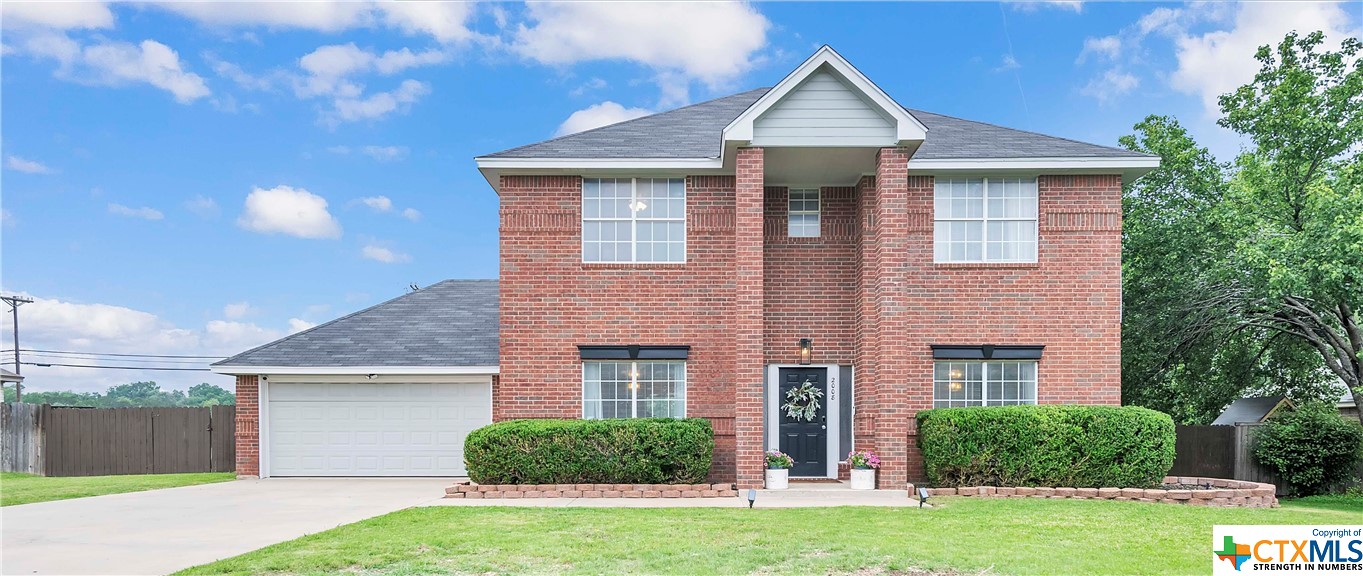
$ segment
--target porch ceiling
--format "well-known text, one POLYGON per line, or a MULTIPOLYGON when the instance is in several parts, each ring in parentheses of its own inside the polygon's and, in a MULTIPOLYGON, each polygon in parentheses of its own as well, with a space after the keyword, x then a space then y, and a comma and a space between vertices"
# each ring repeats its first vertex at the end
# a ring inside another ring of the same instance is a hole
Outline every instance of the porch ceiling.
POLYGON ((847 186, 854 185, 862 175, 875 172, 877 147, 783 147, 764 149, 764 181, 767 186, 847 186))

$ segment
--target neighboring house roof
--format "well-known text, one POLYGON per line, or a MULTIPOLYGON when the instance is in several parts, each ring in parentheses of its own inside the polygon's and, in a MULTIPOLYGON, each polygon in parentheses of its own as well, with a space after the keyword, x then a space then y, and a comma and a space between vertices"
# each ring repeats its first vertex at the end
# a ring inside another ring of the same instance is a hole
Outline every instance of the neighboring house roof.
POLYGON ((0 369, 0 382, 21 382, 24 378, 24 377, 11 371, 1 368, 0 369))
MULTIPOLYGON (((578 159, 583 158, 718 158, 722 152, 721 134, 724 128, 767 92, 768 88, 761 88, 681 108, 487 155, 482 158, 578 159)), ((1118 148, 1093 144, 917 110, 909 110, 927 128, 929 133, 912 157, 916 159, 1067 158, 1081 157, 1104 158, 1152 158, 1152 156, 1118 148)))
POLYGON ((1270 397, 1255 397, 1238 399, 1225 409, 1222 414, 1213 421, 1211 425, 1233 425, 1237 423, 1247 422, 1256 423, 1262 422, 1271 416, 1282 406, 1291 407, 1291 403, 1283 396, 1272 396, 1270 397))
POLYGON ((496 367, 498 363, 499 319, 498 314, 498 280, 447 280, 214 363, 213 371, 227 374, 252 373, 251 368, 272 367, 301 368, 397 367, 496 367))

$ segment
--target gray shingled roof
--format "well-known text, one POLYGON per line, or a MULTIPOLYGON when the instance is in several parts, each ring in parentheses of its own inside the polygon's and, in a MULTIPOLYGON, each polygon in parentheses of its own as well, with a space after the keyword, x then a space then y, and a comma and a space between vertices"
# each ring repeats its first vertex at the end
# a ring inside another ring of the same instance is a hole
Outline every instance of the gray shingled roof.
POLYGON ((499 365, 498 280, 447 280, 242 353, 214 364, 232 366, 335 367, 363 366, 421 366, 444 367, 499 365))
POLYGON ((1242 422, 1258 423, 1263 421, 1268 414, 1284 400, 1284 396, 1242 398, 1235 401, 1220 415, 1213 421, 1211 425, 1232 425, 1242 422))
POLYGON ((713 158, 719 156, 721 135, 724 128, 766 92, 768 88, 761 88, 664 112, 487 155, 496 158, 713 158))
MULTIPOLYGON (((483 156, 489 158, 714 158, 720 156, 722 130, 770 89, 761 88, 681 108, 483 156)), ((1148 157, 1139 153, 921 111, 908 111, 929 129, 927 138, 913 157, 922 159, 971 158, 1106 157, 1148 157)))

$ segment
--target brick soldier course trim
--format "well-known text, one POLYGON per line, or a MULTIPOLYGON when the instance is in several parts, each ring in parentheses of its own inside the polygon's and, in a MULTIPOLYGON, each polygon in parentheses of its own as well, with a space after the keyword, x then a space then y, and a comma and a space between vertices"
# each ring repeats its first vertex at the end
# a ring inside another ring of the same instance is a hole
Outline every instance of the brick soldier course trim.
MULTIPOLYGON (((954 488, 929 488, 929 494, 935 496, 989 497, 1028 497, 1062 499, 1084 499, 1153 502, 1199 506, 1222 507, 1277 508, 1276 487, 1272 484, 1199 477, 1170 477, 1164 478, 1164 484, 1209 485, 1214 489, 1189 490, 1185 489, 1152 489, 1107 487, 1099 488, 1045 487, 1007 487, 977 486, 954 488)), ((910 497, 917 497, 911 486, 910 497)))
POLYGON ((445 498, 491 499, 498 498, 514 499, 525 498, 706 498, 737 497, 737 491, 732 483, 704 484, 538 484, 482 485, 462 481, 447 488, 445 498))

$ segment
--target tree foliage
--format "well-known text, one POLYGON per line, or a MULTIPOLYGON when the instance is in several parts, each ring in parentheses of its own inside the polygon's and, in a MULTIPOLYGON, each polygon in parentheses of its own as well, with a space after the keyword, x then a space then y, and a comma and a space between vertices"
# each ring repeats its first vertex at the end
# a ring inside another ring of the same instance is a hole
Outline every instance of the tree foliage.
MULTIPOLYGON (((25 403, 102 408, 144 407, 193 407, 235 404, 235 396, 233 392, 212 384, 204 383, 192 386, 188 391, 172 390, 162 390, 156 382, 146 381, 113 386, 104 393, 94 392, 86 393, 66 391, 32 392, 25 390, 23 398, 25 403)), ((16 394, 11 386, 4 389, 4 401, 13 402, 16 394)))
POLYGON ((1271 419, 1258 430, 1252 448, 1253 454, 1259 462, 1273 470, 1287 481, 1294 495, 1302 496, 1326 493, 1330 488, 1352 480, 1357 465, 1363 457, 1363 425, 1344 419, 1329 403, 1312 403, 1271 419))
POLYGON ((1338 51, 1322 50, 1323 36, 1319 32, 1302 37, 1291 33, 1274 49, 1264 46, 1255 54, 1262 67, 1253 82, 1221 97, 1222 126, 1241 134, 1249 144, 1232 163, 1220 163, 1172 118, 1153 115, 1135 126, 1137 133, 1121 140, 1128 149, 1161 155, 1163 165, 1125 191, 1123 254, 1124 278, 1123 386, 1125 401, 1167 411, 1183 422, 1206 422, 1237 396, 1280 392, 1300 402, 1331 397, 1333 381, 1343 381, 1356 395, 1363 391, 1363 325, 1358 312, 1363 306, 1363 70, 1358 39, 1345 40, 1338 51))

